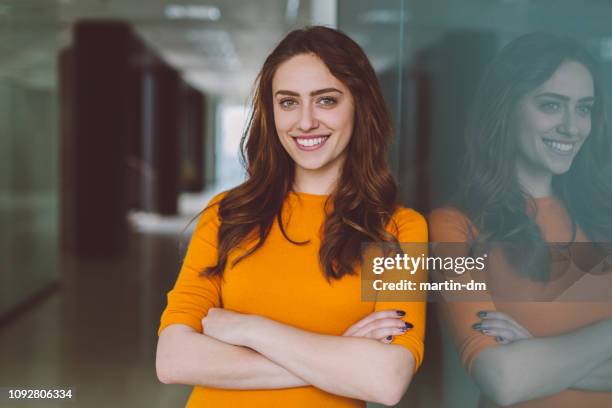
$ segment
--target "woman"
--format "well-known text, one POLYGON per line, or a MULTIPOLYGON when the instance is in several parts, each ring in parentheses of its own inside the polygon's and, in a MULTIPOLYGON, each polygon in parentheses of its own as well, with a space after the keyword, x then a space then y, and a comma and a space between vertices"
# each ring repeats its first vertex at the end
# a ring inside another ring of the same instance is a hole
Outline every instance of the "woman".
POLYGON ((475 105, 468 132, 467 172, 463 192, 454 207, 434 211, 430 218, 431 239, 435 242, 462 242, 479 245, 501 243, 503 259, 489 260, 489 273, 495 273, 492 283, 497 286, 523 288, 522 293, 515 293, 498 302, 493 294, 490 301, 442 304, 442 313, 457 345, 464 365, 482 392, 480 406, 513 405, 524 407, 612 407, 612 302, 588 302, 598 298, 591 293, 576 293, 576 287, 589 288, 610 280, 604 261, 583 270, 576 266, 560 271, 553 264, 545 243, 567 243, 570 248, 580 242, 612 240, 612 192, 609 178, 611 143, 606 130, 601 80, 596 61, 582 48, 571 40, 535 32, 519 38, 507 45, 490 65, 475 98, 475 105), (508 301, 521 295, 542 299, 555 299, 551 302, 508 301), (499 273, 495 268, 511 270, 509 274, 499 273))
POLYGON ((391 136, 390 119, 373 69, 360 47, 341 32, 320 26, 290 32, 267 58, 259 75, 253 102, 253 113, 242 145, 249 178, 242 184, 213 199, 200 218, 174 289, 168 295, 168 305, 161 318, 156 368, 161 382, 195 385, 187 406, 199 407, 242 406, 323 406, 328 407, 365 406, 364 400, 394 405, 402 396, 422 360, 425 306, 423 302, 403 303, 360 302, 360 249, 363 242, 427 242, 426 222, 417 212, 397 206, 395 185, 386 163, 386 151, 391 136))

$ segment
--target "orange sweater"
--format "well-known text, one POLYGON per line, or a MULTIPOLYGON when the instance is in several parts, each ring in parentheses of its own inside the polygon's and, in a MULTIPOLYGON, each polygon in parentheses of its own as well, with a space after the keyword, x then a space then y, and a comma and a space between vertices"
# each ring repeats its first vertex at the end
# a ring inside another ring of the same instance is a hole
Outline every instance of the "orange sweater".
MULTIPOLYGON (((320 229, 324 220, 324 203, 327 197, 301 193, 291 193, 284 204, 283 215, 288 236, 297 241, 311 240, 307 245, 294 245, 286 240, 275 222, 263 247, 232 268, 226 268, 224 279, 199 277, 198 272, 215 263, 217 257, 218 205, 214 205, 201 216, 191 241, 175 286, 168 294, 168 304, 162 315, 158 334, 169 325, 179 323, 187 325, 202 333, 201 321, 210 307, 222 307, 242 313, 257 314, 305 330, 323 334, 340 335, 349 327, 375 310, 399 309, 406 311, 406 319, 415 326, 403 335, 395 337, 393 343, 402 345, 413 353, 417 368, 422 361, 426 306, 424 302, 361 302, 361 275, 346 276, 338 281, 327 282, 319 264, 320 229)), ((331 394, 311 386, 277 390, 253 390, 241 391, 194 386, 187 407, 289 407, 364 407, 365 402, 331 394)), ((427 242, 427 226, 422 216, 410 209, 401 208, 395 214, 388 230, 402 242, 427 242)), ((229 257, 228 266, 239 252, 234 251, 229 257)), ((211 202, 217 202, 221 197, 217 197, 211 202)))
MULTIPOLYGON (((564 301, 562 294, 549 302, 511 302, 507 301, 451 302, 439 304, 442 316, 449 328, 464 366, 469 372, 475 358, 488 347, 502 347, 491 337, 472 329, 472 325, 481 321, 477 315, 479 311, 500 311, 509 315, 536 337, 557 336, 612 316, 612 302, 588 302, 564 301)), ((572 241, 572 228, 571 219, 562 203, 554 197, 536 199, 537 209, 535 220, 547 242, 566 243, 572 241)), ((432 242, 468 242, 477 232, 467 217, 456 209, 447 208, 435 210, 429 218, 429 223, 432 242)), ((513 405, 518 408, 612 407, 612 393, 584 391, 569 389, 557 394, 513 405)), ((599 281, 607 285, 610 281, 609 277, 590 274, 577 276, 569 270, 561 279, 570 281, 563 284, 568 288, 565 295, 584 286, 596 288, 599 281)), ((500 274, 506 285, 517 284, 526 289, 537 289, 542 291, 551 286, 539 286, 535 283, 527 282, 509 270, 507 274, 500 274)), ((588 239, 579 227, 575 238, 575 242, 584 242, 588 239)), ((480 408, 497 407, 494 403, 483 398, 480 402, 480 408)), ((497 259, 497 266, 507 267, 502 260, 497 259)))

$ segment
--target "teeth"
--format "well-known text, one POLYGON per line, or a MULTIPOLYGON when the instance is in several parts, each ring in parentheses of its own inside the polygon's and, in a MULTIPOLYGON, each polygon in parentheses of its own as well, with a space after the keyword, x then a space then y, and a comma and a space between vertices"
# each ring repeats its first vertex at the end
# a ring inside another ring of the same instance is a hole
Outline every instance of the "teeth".
POLYGON ((550 140, 544 140, 544 143, 548 146, 552 148, 552 149, 562 153, 566 153, 572 151, 574 146, 574 143, 563 143, 550 140))
POLYGON ((310 147, 321 144, 323 141, 327 139, 327 137, 321 137, 319 138, 307 138, 309 139, 303 138, 297 138, 296 140, 299 145, 307 147, 310 147))

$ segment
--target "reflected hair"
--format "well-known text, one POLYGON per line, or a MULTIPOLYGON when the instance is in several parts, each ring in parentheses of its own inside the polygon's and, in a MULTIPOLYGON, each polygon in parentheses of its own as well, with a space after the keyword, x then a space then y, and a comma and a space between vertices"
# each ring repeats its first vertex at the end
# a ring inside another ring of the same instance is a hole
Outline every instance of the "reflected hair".
POLYGON ((305 244, 289 238, 282 217, 283 204, 292 189, 295 175, 295 164, 281 144, 275 126, 273 107, 272 80, 279 66, 294 56, 303 55, 315 55, 322 61, 332 74, 349 89, 355 102, 354 129, 347 148, 347 155, 337 185, 325 203, 326 216, 322 231, 319 260, 327 280, 341 279, 345 274, 355 274, 355 267, 361 260, 361 244, 367 242, 396 242, 395 238, 385 230, 397 207, 397 188, 386 161, 387 151, 392 135, 391 119, 380 89, 379 83, 371 64, 360 46, 340 31, 320 26, 312 26, 290 32, 266 59, 256 81, 252 101, 252 112, 240 144, 242 159, 247 171, 247 178, 245 182, 227 192, 219 202, 211 205, 219 205, 218 258, 216 264, 202 272, 210 276, 222 276, 226 267, 232 267, 262 247, 275 221, 286 239, 296 245, 305 244), (228 265, 229 252, 247 242, 248 248, 228 265))
POLYGON ((458 207, 465 212, 478 231, 477 241, 481 243, 496 241, 510 243, 507 250, 508 259, 520 261, 518 268, 523 275, 544 279, 548 278, 547 253, 543 237, 534 220, 535 200, 521 188, 516 176, 515 167, 518 151, 516 128, 517 107, 522 97, 548 80, 564 61, 574 61, 583 65, 591 74, 594 84, 595 99, 591 113, 591 132, 567 172, 553 177, 552 185, 553 191, 567 209, 573 224, 573 238, 579 225, 591 241, 608 241, 612 239, 612 199, 610 159, 612 155, 610 139, 607 128, 601 69, 597 60, 574 40, 546 33, 537 32, 522 36, 508 44, 489 65, 477 91, 467 130, 467 150, 465 172, 465 187, 458 198, 458 207))

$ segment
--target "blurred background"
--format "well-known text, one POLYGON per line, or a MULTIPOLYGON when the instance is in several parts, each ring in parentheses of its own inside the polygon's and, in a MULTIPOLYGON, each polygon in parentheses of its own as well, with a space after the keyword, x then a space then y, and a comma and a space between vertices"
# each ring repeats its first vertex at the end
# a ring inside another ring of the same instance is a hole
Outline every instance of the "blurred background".
MULTIPOLYGON (((213 194, 242 181, 243 171, 238 159, 238 145, 248 113, 248 98, 256 75, 266 55, 289 30, 309 24, 324 24, 344 30, 366 50, 377 72, 394 119, 396 135, 389 159, 405 204, 425 213, 446 201, 456 185, 457 170, 464 150, 463 129, 471 97, 487 63, 505 43, 521 34, 538 29, 577 37, 610 68, 612 63, 612 2, 605 0, 255 0, 0 0, 0 387, 70 387, 76 390, 77 403, 44 402, 45 406, 105 407, 110 406, 183 406, 191 388, 158 383, 154 366, 157 327, 166 295, 177 275, 191 229, 184 230, 213 194)), ((429 325, 426 363, 400 406, 475 406, 479 395, 449 349, 445 335, 434 319, 429 325)))

